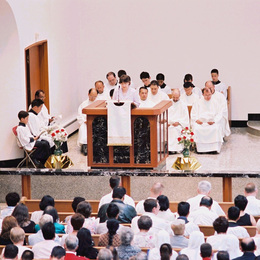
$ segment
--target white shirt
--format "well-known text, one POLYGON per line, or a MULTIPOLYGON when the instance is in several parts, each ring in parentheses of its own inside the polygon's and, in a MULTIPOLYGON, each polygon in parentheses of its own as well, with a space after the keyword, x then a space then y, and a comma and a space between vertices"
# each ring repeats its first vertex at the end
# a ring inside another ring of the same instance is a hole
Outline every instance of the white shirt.
MULTIPOLYGON (((40 230, 36 233, 28 236, 28 239, 29 245, 33 246, 34 245, 40 242, 45 240, 44 238, 41 230, 40 230)), ((59 244, 60 244, 60 239, 58 235, 56 234, 55 233, 55 237, 54 241, 59 244)))
POLYGON ((167 95, 172 93, 171 88, 167 85, 163 88, 160 87, 160 90, 166 93, 167 95))
POLYGON ((215 84, 215 90, 222 93, 227 100, 227 85, 225 83, 221 82, 217 84, 215 84))
POLYGON ((157 104, 164 100, 169 100, 169 96, 164 92, 159 89, 156 95, 154 95, 150 92, 152 91, 148 91, 148 100, 152 101, 153 103, 157 104))
POLYGON ((188 106, 193 106, 193 104, 199 100, 199 96, 197 94, 193 93, 191 95, 187 96, 186 93, 182 93, 184 94, 181 94, 180 99, 188 106))
POLYGON ((40 211, 36 211, 32 212, 31 217, 31 221, 35 222, 35 224, 39 224, 40 218, 42 217, 43 213, 43 212, 41 209, 40 211))
POLYGON ((44 103, 42 107, 42 108, 38 115, 38 117, 39 117, 41 121, 43 121, 45 126, 48 126, 49 124, 49 120, 51 117, 48 112, 48 110, 46 106, 45 105, 44 103))
POLYGON ((194 223, 198 225, 207 225, 212 226, 215 219, 219 217, 218 216, 215 212, 210 211, 207 207, 203 206, 200 206, 198 209, 190 213, 190 218, 192 218, 194 223))
MULTIPOLYGON (((146 200, 143 200, 139 201, 135 207, 137 214, 140 214, 138 215, 143 214, 145 213, 144 206, 144 201, 146 200)), ((146 198, 148 199, 152 199, 156 200, 158 199, 151 197, 146 198)))
POLYGON ((234 227, 229 227, 227 231, 227 234, 231 234, 236 236, 238 238, 245 238, 250 237, 250 236, 245 228, 241 226, 238 226, 234 227))
POLYGON ((34 146, 36 141, 32 139, 34 138, 30 131, 30 130, 26 124, 25 126, 19 125, 17 128, 17 135, 18 141, 19 139, 18 145, 23 147, 27 150, 30 151, 32 150, 34 146), (19 143, 20 141, 20 145, 19 143))
POLYGON ((246 197, 248 201, 248 203, 245 209, 245 213, 248 213, 249 215, 258 216, 260 215, 260 200, 256 199, 256 197, 251 195, 246 197))
POLYGON ((163 211, 159 210, 158 214, 156 216, 164 220, 164 221, 171 222, 175 220, 176 218, 175 214, 170 211, 172 210, 168 209, 165 211, 163 211))
POLYGON ((148 98, 145 100, 141 100, 140 98, 139 104, 140 102, 139 108, 150 108, 155 106, 155 103, 150 100, 148 98))
POLYGON ((98 93, 96 101, 97 100, 110 100, 110 94, 107 88, 105 86, 103 92, 104 93, 98 93))
POLYGON ((200 230, 197 224, 196 224, 191 221, 189 221, 189 222, 185 224, 185 230, 184 235, 185 237, 189 237, 190 236, 192 232, 196 231, 200 231, 200 230))
POLYGON ((1 219, 3 219, 7 216, 11 216, 15 207, 16 206, 8 206, 2 210, 1 211, 1 219))
POLYGON ((52 240, 45 240, 36 244, 32 247, 32 250, 34 254, 34 259, 49 259, 53 248, 56 246, 59 246, 59 244, 52 240))

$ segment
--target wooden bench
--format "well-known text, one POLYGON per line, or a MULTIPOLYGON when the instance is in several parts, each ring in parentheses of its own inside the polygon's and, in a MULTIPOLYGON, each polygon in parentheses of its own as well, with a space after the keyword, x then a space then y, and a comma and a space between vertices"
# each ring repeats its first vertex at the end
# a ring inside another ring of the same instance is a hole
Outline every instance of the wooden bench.
MULTIPOLYGON (((7 246, 5 245, 0 245, 0 254, 1 256, 3 249, 7 246)), ((32 246, 25 246, 29 248, 27 249, 32 249, 32 246)))

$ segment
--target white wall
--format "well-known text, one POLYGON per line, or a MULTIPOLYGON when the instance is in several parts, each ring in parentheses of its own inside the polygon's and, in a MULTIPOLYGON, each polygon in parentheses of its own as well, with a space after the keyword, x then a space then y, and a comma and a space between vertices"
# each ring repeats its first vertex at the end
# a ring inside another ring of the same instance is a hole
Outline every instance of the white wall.
POLYGON ((206 80, 210 79, 210 70, 217 67, 220 71, 220 79, 232 87, 232 120, 247 120, 247 113, 259 113, 258 100, 259 90, 257 77, 260 70, 259 60, 260 32, 260 2, 256 0, 216 0, 212 1, 204 0, 188 0, 184 1, 172 0, 124 0, 103 1, 99 0, 0 0, 0 55, 1 117, 5 124, 1 125, 0 148, 0 160, 16 158, 19 153, 10 130, 13 125, 17 123, 17 112, 25 107, 25 82, 24 49, 35 42, 35 35, 38 34, 38 41, 48 39, 49 63, 50 109, 53 115, 63 114, 64 122, 75 118, 78 105, 87 98, 87 91, 95 81, 100 79, 104 80, 107 72, 125 69, 137 86, 142 85, 138 75, 144 70, 149 71, 153 79, 159 71, 166 75, 166 83, 172 87, 182 87, 183 77, 186 73, 192 73, 194 77, 194 84, 202 88, 206 80))

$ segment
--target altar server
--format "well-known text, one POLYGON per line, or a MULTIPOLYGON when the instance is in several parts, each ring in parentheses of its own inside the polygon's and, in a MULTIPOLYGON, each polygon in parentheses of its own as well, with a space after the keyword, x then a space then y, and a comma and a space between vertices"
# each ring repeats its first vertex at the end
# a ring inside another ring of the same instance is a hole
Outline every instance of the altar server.
POLYGON ((219 80, 219 71, 216 69, 212 69, 211 71, 212 83, 214 84, 216 91, 217 91, 223 94, 226 99, 227 99, 227 85, 224 83, 220 81, 219 80))
POLYGON ((203 91, 203 97, 196 103, 194 105, 191 111, 191 117, 192 127, 194 131, 194 138, 196 143, 197 151, 200 152, 209 152, 213 151, 220 152, 223 140, 222 130, 223 126, 221 125, 222 113, 221 106, 216 100, 212 98, 212 94, 209 88, 205 88, 201 91, 203 91))
POLYGON ((150 90, 151 90, 149 94, 148 95, 148 99, 156 104, 160 103, 163 100, 169 100, 169 96, 164 92, 160 90, 158 82, 155 80, 153 80, 150 85, 150 90))
POLYGON ((179 89, 174 89, 172 93, 172 98, 173 102, 172 105, 168 110, 168 137, 169 147, 168 145, 169 152, 179 152, 183 150, 183 146, 182 144, 178 144, 178 140, 177 139, 180 135, 181 134, 181 130, 186 127, 189 127, 189 117, 187 105, 181 100, 180 99, 180 93, 179 89))
MULTIPOLYGON (((194 87, 193 80, 193 76, 190 74, 186 74, 184 77, 184 83, 187 82, 191 82, 193 85, 193 93, 197 94, 199 97, 202 97, 202 93, 201 89, 195 86, 194 87)), ((181 94, 185 93, 184 92, 184 88, 181 89, 181 94)))
POLYGON ((199 96, 195 93, 193 93, 193 91, 194 85, 190 82, 185 82, 183 85, 184 89, 184 93, 182 94, 181 94, 180 98, 186 105, 187 106, 191 106, 196 102, 199 100, 199 96))
POLYGON ((96 89, 95 88, 91 88, 90 90, 89 88, 88 99, 84 101, 79 105, 78 112, 77 120, 80 125, 79 130, 78 138, 77 143, 80 147, 81 145, 81 151, 86 157, 87 153, 87 131, 86 120, 87 120, 86 116, 87 115, 82 113, 82 109, 91 104, 96 100, 98 94, 96 89))
POLYGON ((155 103, 149 100, 148 97, 148 89, 145 87, 140 87, 139 92, 140 101, 139 101, 140 103, 139 108, 150 108, 156 105, 155 104, 155 103))
POLYGON ((160 73, 158 75, 157 73, 156 79, 158 82, 161 90, 167 94, 171 94, 171 88, 167 85, 166 85, 164 81, 165 81, 165 77, 164 74, 160 73))
POLYGON ((107 88, 101 80, 97 81, 95 83, 95 89, 96 89, 98 94, 97 97, 98 100, 110 100, 110 97, 109 92, 107 88))

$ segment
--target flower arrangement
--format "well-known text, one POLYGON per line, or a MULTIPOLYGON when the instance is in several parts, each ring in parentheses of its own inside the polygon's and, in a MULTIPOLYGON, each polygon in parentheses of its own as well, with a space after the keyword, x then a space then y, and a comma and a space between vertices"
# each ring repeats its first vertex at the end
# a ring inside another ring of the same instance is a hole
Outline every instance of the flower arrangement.
POLYGON ((54 142, 55 144, 55 142, 59 142, 63 143, 63 142, 67 141, 68 134, 67 133, 65 129, 61 127, 58 126, 53 129, 51 129, 49 134, 50 134, 54 142))
POLYGON ((189 157, 189 154, 190 146, 193 142, 194 144, 194 134, 190 128, 186 127, 184 128, 183 128, 181 132, 181 136, 177 139, 179 143, 179 144, 183 144, 184 146, 184 148, 183 153, 184 157, 189 157))

